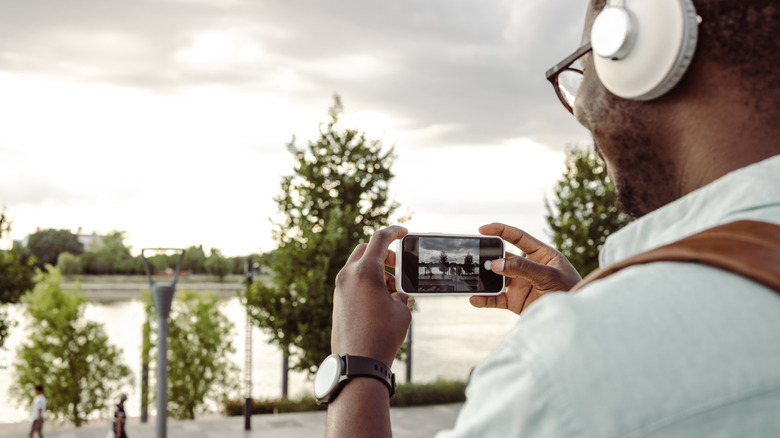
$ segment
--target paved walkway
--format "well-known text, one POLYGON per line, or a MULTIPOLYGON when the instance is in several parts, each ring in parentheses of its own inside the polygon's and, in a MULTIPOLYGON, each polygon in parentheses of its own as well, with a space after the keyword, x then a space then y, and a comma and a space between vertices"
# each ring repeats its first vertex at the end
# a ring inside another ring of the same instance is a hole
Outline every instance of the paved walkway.
MULTIPOLYGON (((326 412, 319 412, 291 413, 271 415, 254 415, 251 420, 252 431, 244 431, 244 417, 219 417, 188 421, 168 420, 167 438, 213 438, 230 437, 275 438, 307 438, 324 436, 326 412)), ((439 430, 451 427, 455 422, 461 403, 419 407, 397 408, 391 409, 394 438, 413 438, 432 437, 439 430)), ((104 424, 92 423, 81 428, 61 427, 51 424, 45 424, 44 433, 46 438, 106 438, 109 424, 107 420, 104 424)), ((156 426, 153 418, 148 423, 142 425, 137 418, 130 418, 127 428, 128 438, 154 438, 156 434, 156 426)), ((8 425, 0 423, 0 438, 17 438, 27 437, 29 423, 8 425)))

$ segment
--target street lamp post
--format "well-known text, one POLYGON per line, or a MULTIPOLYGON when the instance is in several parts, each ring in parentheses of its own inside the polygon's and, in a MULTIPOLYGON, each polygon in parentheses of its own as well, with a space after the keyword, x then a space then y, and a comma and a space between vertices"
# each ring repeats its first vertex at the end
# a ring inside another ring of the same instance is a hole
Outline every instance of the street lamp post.
POLYGON ((158 343, 157 378, 157 405, 156 438, 167 438, 167 363, 168 341, 168 320, 184 253, 184 249, 164 248, 146 248, 141 251, 141 255, 145 271, 149 281, 154 305, 158 319, 158 343), (173 280, 165 284, 158 284, 154 281, 153 272, 145 255, 145 251, 164 252, 172 251, 180 252, 173 280))
MULTIPOLYGON (((251 430, 252 398, 251 399, 252 383, 252 325, 248 307, 248 303, 245 303, 246 307, 245 352, 245 400, 244 411, 245 421, 244 430, 251 430)), ((254 277, 258 272, 259 268, 259 264, 250 256, 247 261, 246 277, 247 285, 247 292, 252 286, 254 277)))

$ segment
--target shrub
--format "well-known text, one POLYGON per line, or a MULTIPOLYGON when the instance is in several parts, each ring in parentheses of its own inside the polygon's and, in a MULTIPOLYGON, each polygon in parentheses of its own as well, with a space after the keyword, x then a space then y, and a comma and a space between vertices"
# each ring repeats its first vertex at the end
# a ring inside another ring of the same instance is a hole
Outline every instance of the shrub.
POLYGON ((81 262, 78 256, 72 254, 67 252, 64 252, 59 254, 57 262, 57 267, 63 275, 67 276, 71 276, 78 275, 82 274, 82 267, 81 262))
POLYGON ((453 403, 465 401, 465 393, 466 383, 461 381, 439 380, 433 382, 424 384, 408 383, 398 385, 395 398, 391 402, 391 406, 397 407, 453 403))
MULTIPOLYGON (((311 396, 307 396, 297 399, 288 399, 284 398, 278 399, 256 400, 252 400, 252 415, 292 412, 298 412, 313 411, 325 409, 325 407, 317 405, 315 399, 311 396)), ((223 414, 229 416, 238 416, 243 415, 244 403, 244 399, 227 399, 223 401, 223 414)))
MULTIPOLYGON (((465 401, 465 393, 466 383, 461 381, 438 380, 431 383, 422 384, 406 383, 398 385, 395 398, 391 402, 391 406, 398 407, 404 407, 437 404, 457 403, 465 401)), ((259 414, 312 411, 325 409, 325 407, 317 405, 315 399, 311 396, 307 396, 297 399, 281 399, 253 400, 252 415, 259 414)), ((223 403, 223 414, 229 416, 238 416, 243 415, 244 399, 225 399, 223 403)))

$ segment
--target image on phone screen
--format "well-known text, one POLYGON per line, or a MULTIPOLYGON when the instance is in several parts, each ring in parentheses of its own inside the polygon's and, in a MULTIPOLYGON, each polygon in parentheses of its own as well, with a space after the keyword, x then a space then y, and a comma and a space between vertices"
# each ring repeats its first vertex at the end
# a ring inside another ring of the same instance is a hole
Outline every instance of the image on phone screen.
POLYGON ((486 262, 503 257, 503 241, 499 238, 480 236, 409 235, 402 239, 401 272, 402 291, 412 293, 448 294, 457 293, 471 294, 488 293, 496 294, 504 289, 504 278, 485 268, 486 262))

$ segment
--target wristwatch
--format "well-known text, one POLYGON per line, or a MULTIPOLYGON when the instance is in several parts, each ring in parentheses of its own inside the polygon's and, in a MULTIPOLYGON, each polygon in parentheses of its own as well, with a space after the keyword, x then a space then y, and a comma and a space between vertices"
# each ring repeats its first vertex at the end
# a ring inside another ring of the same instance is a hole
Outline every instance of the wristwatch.
POLYGON ((379 361, 371 358, 361 356, 332 354, 323 361, 317 370, 314 381, 314 394, 318 404, 323 405, 330 403, 353 377, 369 377, 377 379, 387 386, 391 400, 395 394, 395 374, 390 372, 389 368, 379 361))

